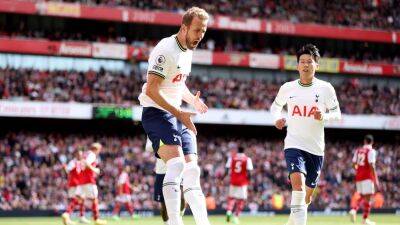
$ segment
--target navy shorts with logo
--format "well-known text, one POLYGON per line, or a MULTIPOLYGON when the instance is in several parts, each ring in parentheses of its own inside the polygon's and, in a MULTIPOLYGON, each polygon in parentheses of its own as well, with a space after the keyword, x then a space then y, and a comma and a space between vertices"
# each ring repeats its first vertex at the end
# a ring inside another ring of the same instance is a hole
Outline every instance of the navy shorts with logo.
POLYGON ((318 183, 320 173, 322 168, 323 162, 323 156, 315 155, 299 149, 293 148, 289 148, 284 150, 287 167, 289 174, 296 172, 300 172, 304 174, 306 179, 305 184, 311 188, 315 188, 318 183))
POLYGON ((169 112, 153 107, 144 107, 142 114, 142 124, 145 131, 152 144, 153 149, 157 157, 159 158, 157 152, 159 148, 162 144, 169 145, 181 145, 184 155, 193 154, 197 154, 196 136, 169 112))
POLYGON ((164 177, 165 177, 165 174, 156 174, 154 185, 154 201, 162 203, 163 201, 164 203, 164 198, 162 190, 164 177))

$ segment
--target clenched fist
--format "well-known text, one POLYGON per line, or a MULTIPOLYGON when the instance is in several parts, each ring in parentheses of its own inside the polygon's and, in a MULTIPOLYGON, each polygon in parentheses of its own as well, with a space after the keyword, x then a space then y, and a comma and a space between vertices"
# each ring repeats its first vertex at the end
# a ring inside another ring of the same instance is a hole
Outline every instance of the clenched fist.
POLYGON ((280 130, 284 129, 283 128, 286 124, 286 120, 287 119, 284 118, 280 119, 275 122, 275 127, 280 130))

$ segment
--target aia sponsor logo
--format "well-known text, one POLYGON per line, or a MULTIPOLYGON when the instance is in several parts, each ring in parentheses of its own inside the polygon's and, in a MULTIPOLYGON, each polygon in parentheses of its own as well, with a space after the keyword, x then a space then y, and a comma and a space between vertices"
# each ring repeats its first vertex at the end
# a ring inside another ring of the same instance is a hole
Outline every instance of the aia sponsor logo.
POLYGON ((180 74, 176 75, 173 79, 172 82, 175 83, 183 81, 185 81, 185 80, 187 76, 186 74, 180 74))
POLYGON ((311 117, 316 113, 317 109, 317 107, 313 106, 312 107, 308 106, 301 106, 295 105, 291 114, 293 116, 311 117))

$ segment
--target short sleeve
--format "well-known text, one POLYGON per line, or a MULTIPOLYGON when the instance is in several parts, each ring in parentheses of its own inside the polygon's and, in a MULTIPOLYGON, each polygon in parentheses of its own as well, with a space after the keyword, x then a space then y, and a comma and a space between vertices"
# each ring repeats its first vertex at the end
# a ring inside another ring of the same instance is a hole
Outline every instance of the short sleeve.
POLYGON ((91 152, 90 151, 85 160, 86 163, 90 165, 91 164, 95 162, 96 161, 96 157, 95 153, 91 152))
POLYGON ((119 177, 118 181, 118 185, 124 185, 122 184, 126 183, 127 179, 128 178, 127 173, 122 173, 119 177))
POLYGON ((68 164, 66 168, 67 172, 69 172, 73 170, 76 166, 76 161, 75 160, 71 160, 68 164))
POLYGON ((231 167, 232 159, 233 158, 229 157, 225 166, 226 168, 230 168, 231 167))
POLYGON ((247 168, 245 169, 249 170, 249 171, 254 169, 253 164, 251 158, 247 158, 247 168))
POLYGON ((285 83, 285 84, 281 86, 276 97, 274 101, 274 103, 281 107, 284 107, 282 106, 286 105, 287 101, 287 89, 288 83, 285 83))
POLYGON ((325 98, 325 104, 328 110, 334 110, 338 108, 339 106, 339 104, 337 98, 336 93, 333 86, 330 83, 327 90, 326 100, 325 98))
POLYGON ((372 149, 368 152, 368 161, 371 165, 372 164, 376 162, 376 150, 372 149))
POLYGON ((170 67, 173 63, 173 59, 170 52, 163 48, 162 43, 161 41, 153 50, 150 55, 148 62, 148 73, 154 74, 159 76, 165 79, 167 77, 169 73, 170 67))
POLYGON ((353 163, 357 163, 357 156, 358 150, 355 150, 354 153, 352 160, 353 163))

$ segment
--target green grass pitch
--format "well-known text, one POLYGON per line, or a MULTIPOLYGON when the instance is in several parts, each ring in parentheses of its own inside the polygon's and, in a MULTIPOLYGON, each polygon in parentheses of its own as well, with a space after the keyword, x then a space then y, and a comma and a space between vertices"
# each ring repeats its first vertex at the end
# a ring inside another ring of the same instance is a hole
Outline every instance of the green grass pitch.
MULTIPOLYGON (((3 225, 62 225, 61 218, 53 217, 41 217, 39 218, 0 218, 0 224, 3 225)), ((240 220, 240 225, 284 225, 287 219, 287 216, 243 216, 240 220)), ((349 217, 345 216, 309 216, 307 225, 355 225, 349 221, 349 217)), ((160 217, 151 217, 147 218, 142 218, 133 220, 131 219, 124 218, 118 221, 106 218, 109 225, 163 225, 160 217)), ((371 215, 371 220, 377 222, 377 225, 400 225, 400 215, 388 214, 383 214, 377 215, 371 215)), ((225 216, 211 216, 211 225, 234 225, 231 223, 225 223, 225 216)), ((195 224, 191 216, 184 216, 185 225, 195 225, 195 224)), ((361 224, 361 217, 359 216, 355 224, 361 224)))

